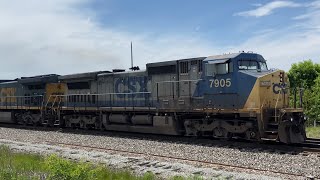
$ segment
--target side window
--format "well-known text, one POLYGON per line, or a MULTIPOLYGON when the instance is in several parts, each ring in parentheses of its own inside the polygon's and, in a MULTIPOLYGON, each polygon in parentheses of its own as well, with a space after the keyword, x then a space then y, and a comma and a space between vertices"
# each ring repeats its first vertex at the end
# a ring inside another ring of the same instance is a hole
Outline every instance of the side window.
POLYGON ((231 61, 230 63, 226 63, 212 64, 206 64, 206 76, 215 76, 217 74, 227 74, 233 72, 233 64, 231 61))
POLYGON ((216 65, 217 69, 217 74, 227 74, 229 71, 229 67, 227 63, 222 63, 224 64, 218 64, 216 65))
POLYGON ((206 72, 206 76, 214 76, 216 73, 216 64, 206 64, 205 68, 206 72))

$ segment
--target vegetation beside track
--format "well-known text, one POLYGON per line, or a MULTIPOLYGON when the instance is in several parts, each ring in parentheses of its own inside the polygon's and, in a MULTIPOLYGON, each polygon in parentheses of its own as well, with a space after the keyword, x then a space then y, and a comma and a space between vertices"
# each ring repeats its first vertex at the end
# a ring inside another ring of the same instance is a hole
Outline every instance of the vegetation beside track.
MULTIPOLYGON (((85 162, 79 162, 67 160, 59 157, 57 155, 43 156, 35 154, 25 153, 18 153, 11 150, 6 146, 0 146, 0 179, 3 180, 32 180, 45 179, 58 180, 62 179, 67 180, 153 180, 160 179, 152 173, 148 172, 141 176, 138 176, 127 170, 119 170, 108 168, 102 165, 97 165, 85 162)), ((177 176, 175 176, 170 179, 175 180, 199 180, 203 178, 196 176, 191 176, 188 178, 177 176)))
POLYGON ((320 122, 320 92, 319 94, 320 88, 320 64, 316 63, 311 60, 305 60, 300 62, 292 64, 292 65, 288 73, 290 84, 290 103, 292 108, 295 103, 298 107, 301 106, 304 108, 304 111, 308 118, 307 123, 308 126, 311 126, 315 124, 315 122, 320 122), (297 95, 296 97, 296 101, 294 104, 294 92, 295 90, 297 95), (302 104, 300 104, 300 92, 303 96, 302 100, 302 104))
POLYGON ((316 126, 318 127, 307 127, 306 129, 308 139, 309 138, 320 138, 320 126, 316 126))
POLYGON ((119 179, 123 180, 126 179, 141 180, 157 179, 152 173, 147 173, 142 176, 137 176, 128 171, 124 170, 117 170, 109 169, 101 165, 94 165, 89 163, 81 162, 76 162, 63 159, 55 155, 44 157, 39 155, 22 153, 18 153, 12 152, 9 148, 4 146, 0 146, 0 179, 6 180, 17 179, 64 179, 68 180, 75 179, 79 180, 84 179, 93 179, 97 180, 112 179, 119 179))

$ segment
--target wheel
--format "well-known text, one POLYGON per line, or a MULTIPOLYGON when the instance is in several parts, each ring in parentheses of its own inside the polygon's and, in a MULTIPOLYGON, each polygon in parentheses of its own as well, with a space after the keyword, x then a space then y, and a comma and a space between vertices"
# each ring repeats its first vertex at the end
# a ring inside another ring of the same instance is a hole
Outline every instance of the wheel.
POLYGON ((259 140, 260 139, 259 136, 260 138, 258 131, 253 129, 248 129, 245 134, 247 140, 259 140))
POLYGON ((218 128, 214 128, 213 131, 213 135, 214 137, 223 138, 232 138, 232 134, 225 129, 221 127, 216 127, 218 128))

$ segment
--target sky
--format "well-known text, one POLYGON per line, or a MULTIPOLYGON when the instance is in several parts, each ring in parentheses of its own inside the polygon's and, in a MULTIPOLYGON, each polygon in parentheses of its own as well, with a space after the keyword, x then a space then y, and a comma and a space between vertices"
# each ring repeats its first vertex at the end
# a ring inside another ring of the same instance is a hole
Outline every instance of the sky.
POLYGON ((225 0, 221 1, 203 0, 199 1, 167 0, 141 0, 137 1, 125 0, 32 0, 25 1, 15 0, 0 0, 0 60, 1 64, 0 79, 12 79, 24 76, 32 76, 44 74, 67 74, 123 68, 127 70, 130 66, 130 42, 133 41, 133 50, 134 64, 145 70, 145 63, 173 60, 177 59, 213 55, 243 51, 251 51, 263 55, 267 62, 269 67, 279 69, 290 70, 291 64, 311 58, 314 62, 320 63, 320 0, 294 0, 290 1, 270 0, 225 0))

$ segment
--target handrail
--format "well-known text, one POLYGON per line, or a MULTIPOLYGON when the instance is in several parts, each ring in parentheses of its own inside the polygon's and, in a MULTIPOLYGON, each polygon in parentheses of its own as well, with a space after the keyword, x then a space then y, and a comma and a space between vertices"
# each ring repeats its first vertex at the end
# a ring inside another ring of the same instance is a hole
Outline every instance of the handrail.
MULTIPOLYGON (((28 96, 4 96, 0 98, 5 98, 6 109, 9 106, 17 106, 18 109, 19 107, 19 99, 22 99, 21 102, 21 105, 20 105, 22 108, 22 104, 26 104, 28 103, 22 103, 22 101, 23 99, 21 98, 27 98, 42 97, 43 99, 44 95, 32 95, 28 96), (13 99, 11 98, 16 98, 16 102, 8 102, 8 97, 10 101, 11 100, 13 99), (16 103, 16 105, 11 105, 14 103, 16 103)), ((38 108, 41 109, 41 107, 38 108)), ((30 104, 28 104, 29 105, 30 107, 30 104)), ((40 106, 39 104, 38 106, 40 106)))
POLYGON ((58 96, 55 96, 54 102, 52 104, 51 109, 53 110, 54 105, 56 102, 56 100, 58 96))
POLYGON ((279 98, 281 93, 278 93, 277 101, 276 102, 274 110, 275 108, 275 122, 277 122, 277 118, 276 120, 277 116, 277 113, 276 109, 278 105, 279 98))
MULTIPOLYGON (((98 93, 94 94, 66 94, 50 95, 55 99, 52 105, 52 110, 54 106, 54 105, 57 101, 57 98, 61 99, 60 100, 58 106, 59 107, 60 107, 63 97, 66 101, 68 105, 69 104, 68 101, 69 103, 69 98, 67 97, 74 96, 99 96, 97 97, 106 96, 110 96, 110 100, 113 100, 111 99, 111 95, 128 95, 143 94, 151 94, 151 92, 134 92, 130 93, 106 93, 96 94, 98 93)), ((91 105, 93 104, 97 104, 99 107, 99 104, 97 103, 88 103, 88 105, 91 104, 91 105)), ((87 105, 86 103, 85 108, 87 105)), ((131 106, 136 106, 134 105, 133 105, 131 106)), ((113 97, 115 96, 112 96, 113 97)))
POLYGON ((56 95, 51 95, 54 96, 63 97, 74 96, 79 95, 83 96, 87 95, 91 96, 94 95, 98 96, 105 95, 123 95, 138 94, 151 94, 151 92, 135 92, 131 93, 109 93, 93 94, 72 94, 56 95))
POLYGON ((166 83, 179 82, 198 82, 204 80, 202 79, 198 79, 196 80, 187 80, 173 81, 160 81, 155 83, 166 83))
POLYGON ((62 98, 59 98, 59 102, 57 108, 58 110, 60 107, 60 105, 62 101, 62 98))
POLYGON ((46 103, 45 107, 45 111, 46 111, 50 100, 52 96, 53 95, 50 95, 46 103))
MULTIPOLYGON (((267 97, 265 95, 265 97, 260 108, 260 121, 264 122, 263 121, 263 110, 264 104, 266 100, 267 97)), ((262 123, 263 129, 265 129, 265 127, 264 123, 262 123)))
POLYGON ((4 96, 5 98, 9 97, 10 98, 19 97, 17 98, 28 97, 42 97, 45 95, 32 95, 28 96, 4 96))

